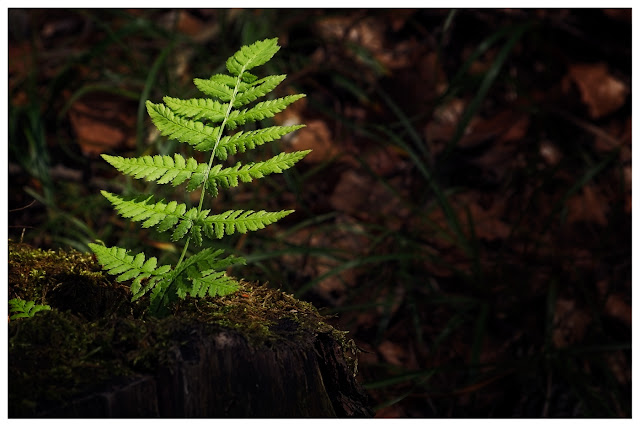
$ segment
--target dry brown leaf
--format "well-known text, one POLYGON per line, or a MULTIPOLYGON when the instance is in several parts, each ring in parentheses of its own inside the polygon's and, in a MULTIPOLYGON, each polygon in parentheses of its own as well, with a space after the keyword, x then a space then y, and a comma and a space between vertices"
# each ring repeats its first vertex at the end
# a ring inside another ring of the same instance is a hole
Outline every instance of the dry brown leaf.
POLYGON ((361 19, 356 15, 348 16, 329 16, 320 20, 315 23, 320 34, 323 38, 332 39, 347 40, 359 44, 375 54, 381 52, 383 45, 384 28, 388 25, 386 22, 381 20, 376 17, 368 17, 365 19, 361 19))
MULTIPOLYGON (((505 209, 504 202, 500 199, 494 198, 489 206, 483 207, 484 204, 480 202, 479 198, 481 195, 471 192, 457 194, 451 198, 450 202, 458 217, 462 222, 464 228, 468 236, 470 231, 466 220, 467 216, 466 210, 468 209, 471 215, 475 234, 477 238, 484 239, 491 241, 508 237, 511 229, 510 225, 501 219, 505 209)), ((441 209, 435 209, 429 216, 430 219, 444 228, 448 230, 449 226, 441 209)))
POLYGON ((337 156, 340 152, 338 148, 334 143, 329 129, 325 121, 321 120, 312 120, 306 122, 306 127, 297 131, 291 140, 289 144, 292 150, 297 151, 312 149, 312 151, 302 161, 312 163, 320 163, 331 160, 337 156))
POLYGON ((398 366, 404 366, 407 358, 408 357, 406 349, 402 346, 388 340, 384 340, 378 347, 378 350, 386 362, 398 366))
POLYGON ((473 225, 475 233, 478 238, 493 241, 501 239, 506 239, 509 235, 511 231, 511 226, 501 220, 500 218, 504 210, 504 205, 496 200, 493 205, 486 209, 476 203, 472 203, 468 205, 469 210, 473 221, 473 225))
MULTIPOLYGON (((418 46, 418 42, 414 40, 404 41, 394 44, 388 48, 385 47, 385 31, 390 27, 396 31, 404 26, 406 21, 414 11, 408 10, 391 10, 386 19, 374 16, 363 17, 357 14, 346 16, 332 16, 321 19, 316 24, 317 31, 323 39, 347 40, 352 43, 358 44, 368 51, 382 66, 389 70, 399 69, 414 66, 416 59, 413 54, 418 46)), ((359 62, 364 61, 352 51, 352 56, 359 62)))
POLYGON ((424 95, 428 96, 431 98, 442 95, 446 90, 448 86, 448 81, 447 76, 443 68, 437 52, 432 52, 423 55, 417 65, 418 67, 419 77, 424 84, 419 85, 429 89, 424 95))
POLYGON ((347 170, 341 176, 330 198, 330 202, 334 209, 351 214, 356 214, 364 210, 368 205, 369 193, 373 184, 373 180, 369 177, 359 173, 354 170, 347 170))
POLYGON ((69 112, 70 121, 77 138, 78 143, 85 154, 100 154, 113 149, 125 147, 131 148, 135 146, 135 105, 122 98, 100 93, 84 97, 74 103, 69 112))
POLYGON ((559 298, 556 302, 553 322, 554 326, 552 337, 554 345, 558 348, 568 347, 566 346, 582 341, 591 322, 591 316, 584 310, 577 307, 575 301, 566 299, 559 298))
POLYGON ((622 351, 619 351, 606 355, 608 365, 615 377, 617 381, 621 384, 627 384, 631 382, 631 368, 627 360, 627 359, 622 351))
POLYGON ((573 223, 578 222, 595 223, 603 226, 607 226, 607 219, 606 215, 609 210, 608 202, 593 185, 585 185, 580 193, 575 195, 568 200, 567 205, 568 210, 567 223, 573 223))
POLYGON ((204 22, 185 10, 179 10, 178 13, 178 18, 176 28, 178 32, 194 37, 194 38, 198 36, 203 30, 204 22))
POLYGON ((603 63, 595 64, 576 64, 569 67, 569 71, 566 80, 575 82, 580 92, 582 100, 588 107, 590 116, 595 119, 605 116, 617 110, 624 105, 629 89, 623 82, 610 75, 607 65, 603 63))
POLYGON ((613 294, 608 297, 605 306, 605 313, 610 316, 620 321, 626 325, 630 327, 631 325, 631 306, 625 302, 625 300, 623 296, 619 294, 613 294))
MULTIPOLYGON (((509 110, 505 110, 489 118, 473 117, 456 146, 464 148, 473 147, 492 139, 496 141, 492 149, 500 151, 506 142, 519 141, 526 136, 531 121, 527 115, 509 110)), ((428 123, 425 129, 426 138, 430 146, 431 151, 435 154, 439 153, 452 138, 457 131, 459 121, 466 107, 465 102, 459 99, 455 99, 435 110, 433 120, 428 123)))
MULTIPOLYGON (((287 237, 287 242, 296 245, 317 248, 330 248, 342 250, 348 260, 364 256, 367 252, 370 245, 369 239, 363 232, 362 226, 352 219, 344 215, 336 218, 337 227, 327 231, 319 232, 315 229, 302 229, 287 237)), ((341 271, 325 278, 314 286, 314 292, 333 305, 341 305, 347 297, 346 289, 356 285, 358 277, 361 273, 361 269, 354 268, 341 271)), ((283 255, 283 261, 288 265, 296 267, 300 275, 314 278, 322 275, 341 265, 343 261, 338 259, 323 257, 306 257, 302 255, 283 255)))

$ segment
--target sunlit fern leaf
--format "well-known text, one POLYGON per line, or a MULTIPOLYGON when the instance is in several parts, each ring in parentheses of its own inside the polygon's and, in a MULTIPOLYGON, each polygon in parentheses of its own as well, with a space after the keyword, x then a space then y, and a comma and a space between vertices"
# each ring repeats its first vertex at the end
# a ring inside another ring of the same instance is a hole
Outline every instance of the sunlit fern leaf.
POLYGON ((201 98, 184 100, 165 96, 163 100, 167 107, 170 108, 173 113, 182 117, 189 118, 194 120, 205 119, 212 123, 219 123, 224 120, 228 111, 228 104, 222 104, 209 98, 201 98))
POLYGON ((275 75, 273 76, 269 76, 262 79, 258 80, 245 89, 239 88, 238 93, 234 101, 234 107, 236 108, 247 104, 269 93, 286 78, 286 75, 275 75))
MULTIPOLYGON (((164 184, 171 183, 174 187, 189 179, 194 175, 198 178, 203 177, 208 167, 207 164, 199 163, 193 158, 186 159, 179 154, 175 153, 173 157, 167 155, 145 156, 137 158, 124 158, 119 156, 101 155, 104 159, 122 173, 132 176, 137 179, 144 179, 148 181, 155 181, 159 184, 164 184)), ((202 182, 201 180, 195 187, 199 186, 202 182)))
MULTIPOLYGON (((223 137, 217 146, 215 156, 221 160, 226 160, 228 156, 251 149, 269 142, 274 141, 289 133, 304 127, 304 125, 294 125, 290 126, 273 126, 261 129, 250 131, 239 131, 232 135, 223 137)), ((194 148, 200 151, 210 151, 215 145, 215 141, 210 140, 206 140, 201 143, 194 146, 194 148)))
POLYGON ((288 153, 281 153, 263 162, 250 163, 243 166, 238 162, 235 166, 227 168, 223 168, 220 164, 210 170, 207 188, 213 195, 217 194, 217 185, 227 188, 238 186, 240 181, 245 182, 250 182, 254 179, 258 179, 273 173, 281 173, 285 170, 291 167, 309 153, 311 150, 288 153))
POLYGON ((89 243, 89 247, 93 251, 104 270, 113 275, 117 275, 116 281, 121 282, 133 279, 131 289, 134 300, 143 295, 140 292, 142 280, 147 279, 147 286, 151 286, 163 278, 167 272, 171 271, 171 266, 165 265, 157 268, 157 260, 154 256, 145 261, 145 255, 141 253, 134 256, 129 254, 125 249, 117 247, 107 247, 93 243, 89 243))
POLYGON ((297 94, 258 103, 252 108, 240 110, 234 110, 227 116, 228 106, 219 103, 210 99, 193 99, 183 100, 169 97, 165 97, 164 101, 167 107, 177 116, 187 119, 195 120, 204 119, 212 123, 216 123, 223 122, 227 117, 226 126, 231 129, 249 122, 253 122, 269 118, 282 111, 290 104, 304 97, 304 94, 297 94))
POLYGON ((154 104, 147 100, 146 104, 148 112, 153 122, 163 135, 195 146, 207 140, 217 140, 219 132, 221 131, 220 127, 215 127, 206 125, 199 121, 186 119, 175 114, 168 108, 161 104, 154 104))
POLYGON ((277 44, 277 39, 275 38, 259 41, 247 46, 243 46, 240 50, 227 60, 226 65, 229 72, 236 76, 240 75, 247 71, 264 64, 270 60, 280 48, 277 44))
MULTIPOLYGON (((184 237, 196 225, 200 226, 208 237, 213 238, 214 234, 218 238, 222 238, 225 234, 230 235, 237 232, 242 233, 259 230, 294 211, 287 211, 267 212, 263 210, 257 212, 252 210, 230 210, 220 214, 208 215, 211 210, 203 210, 198 212, 196 208, 192 208, 187 211, 185 204, 178 204, 174 202, 167 204, 162 201, 154 203, 152 196, 144 197, 122 197, 102 190, 103 195, 111 202, 120 215, 135 222, 143 221, 143 229, 158 224, 158 231, 165 231, 175 226, 171 239, 176 241, 184 237)), ((196 240, 201 242, 201 236, 197 235, 196 240)), ((200 227, 194 233, 200 234, 200 227)))
POLYGON ((266 226, 279 220, 293 212, 293 210, 289 210, 273 212, 267 212, 263 210, 256 212, 252 210, 230 210, 223 213, 208 216, 204 221, 204 230, 206 235, 211 238, 216 237, 219 239, 225 235, 230 235, 237 232, 244 233, 248 231, 256 231, 266 226))
POLYGON ((198 78, 194 79, 194 83, 198 89, 206 95, 217 98, 224 102, 230 101, 233 95, 235 84, 237 81, 237 77, 233 77, 225 74, 218 74, 213 76, 209 79, 200 79, 198 78))
POLYGON ((289 105, 306 96, 303 94, 297 94, 295 95, 290 95, 272 100, 265 101, 258 103, 252 108, 241 110, 233 110, 229 115, 227 122, 227 126, 229 129, 233 129, 239 125, 242 125, 248 122, 253 122, 272 117, 276 114, 286 109, 289 105))
POLYGON ((131 197, 123 197, 104 191, 100 191, 112 204, 120 215, 133 221, 144 221, 141 227, 146 228, 159 224, 158 231, 166 231, 177 223, 184 215, 187 209, 185 204, 179 204, 176 202, 171 202, 167 204, 161 201, 153 204, 153 196, 131 197))

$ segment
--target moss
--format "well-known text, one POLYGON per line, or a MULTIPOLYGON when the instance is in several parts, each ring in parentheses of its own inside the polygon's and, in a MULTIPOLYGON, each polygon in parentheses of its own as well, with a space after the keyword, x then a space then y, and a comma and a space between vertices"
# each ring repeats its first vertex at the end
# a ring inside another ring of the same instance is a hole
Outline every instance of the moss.
POLYGON ((346 339, 346 332, 334 330, 312 305, 268 286, 242 282, 238 292, 224 297, 180 300, 172 309, 172 315, 161 320, 146 316, 147 298, 131 303, 129 287, 116 283, 112 277, 103 275, 93 256, 75 251, 45 251, 9 242, 9 297, 35 301, 39 304, 49 304, 53 310, 38 313, 32 318, 12 320, 9 324, 9 406, 11 416, 28 416, 65 401, 72 397, 121 379, 152 373, 160 366, 169 366, 175 353, 169 350, 185 342, 184 331, 194 324, 215 330, 232 329, 242 334, 253 347, 269 346, 282 341, 294 343, 302 337, 330 334, 341 346, 355 376, 357 350, 353 342, 346 339))

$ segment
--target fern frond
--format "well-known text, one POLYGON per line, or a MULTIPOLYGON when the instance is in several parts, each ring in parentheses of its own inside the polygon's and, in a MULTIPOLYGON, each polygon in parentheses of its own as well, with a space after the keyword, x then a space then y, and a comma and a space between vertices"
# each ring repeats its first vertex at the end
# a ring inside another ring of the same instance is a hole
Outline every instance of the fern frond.
POLYGON ((176 154, 172 157, 167 155, 145 156, 137 158, 125 158, 118 156, 112 156, 104 154, 101 157, 122 173, 132 176, 137 179, 144 179, 148 181, 155 181, 159 184, 164 184, 171 183, 174 187, 193 177, 196 179, 196 184, 189 185, 188 189, 191 191, 201 184, 208 168, 207 164, 199 163, 193 158, 186 159, 179 154, 176 154))
POLYGON ((208 79, 201 79, 197 78, 193 80, 197 88, 206 95, 217 98, 224 102, 229 102, 232 98, 237 78, 224 74, 217 74, 208 79))
POLYGON ((238 289, 239 285, 237 281, 231 277, 227 276, 224 271, 220 271, 210 270, 208 274, 202 273, 194 269, 193 268, 195 276, 191 278, 192 286, 189 295, 193 297, 205 297, 207 294, 212 297, 219 296, 224 296, 233 293, 238 289))
POLYGON ((127 198, 113 194, 103 190, 101 194, 110 201, 120 215, 133 221, 143 221, 142 228, 148 228, 157 225, 158 231, 162 232, 166 231, 176 225, 184 216, 187 209, 185 204, 179 204, 174 201, 167 203, 162 202, 152 203, 153 196, 131 198, 127 198))
POLYGON ((157 259, 152 257, 145 261, 145 256, 142 252, 136 255, 129 255, 126 249, 117 247, 107 247, 92 243, 87 244, 95 254, 102 267, 110 274, 117 275, 116 281, 121 282, 133 279, 131 290, 133 294, 132 301, 137 299, 143 295, 145 291, 141 292, 141 283, 143 279, 148 279, 145 289, 152 287, 159 281, 163 279, 166 273, 171 270, 171 265, 164 265, 157 268, 157 259))
POLYGON ((234 89, 237 82, 237 95, 232 106, 236 108, 247 104, 269 93, 286 78, 286 75, 280 75, 268 76, 250 83, 238 81, 237 77, 233 77, 225 74, 217 74, 208 79, 194 79, 194 83, 198 89, 206 95, 216 98, 223 102, 229 102, 232 98, 234 89))
POLYGON ((141 223, 143 228, 155 227, 159 232, 171 232, 171 241, 187 238, 175 269, 167 265, 158 267, 156 258, 145 259, 145 254, 132 255, 120 247, 107 248, 96 244, 89 245, 106 271, 117 276, 118 281, 132 280, 133 301, 150 291, 150 312, 154 315, 164 315, 172 301, 187 295, 202 297, 226 295, 236 290, 239 283, 224 273, 227 267, 242 260, 231 257, 221 258, 222 250, 205 249, 194 255, 186 256, 190 243, 202 245, 204 235, 211 239, 233 234, 259 230, 294 212, 290 210, 273 212, 246 210, 231 210, 211 216, 209 209, 203 209, 205 191, 217 197, 218 187, 228 188, 289 169, 310 151, 303 151, 278 154, 264 161, 228 167, 214 163, 215 158, 225 160, 231 155, 248 150, 275 140, 304 126, 274 126, 252 131, 240 131, 229 136, 223 133, 238 126, 272 117, 306 95, 294 95, 253 103, 271 92, 285 79, 286 75, 277 75, 260 78, 248 71, 269 61, 280 48, 275 37, 244 46, 226 61, 228 74, 216 74, 207 79, 194 79, 194 83, 207 98, 186 100, 170 97, 163 97, 164 104, 145 103, 149 116, 162 135, 189 144, 196 150, 211 152, 208 163, 201 163, 193 158, 185 158, 179 154, 147 156, 132 158, 104 155, 104 159, 122 173, 138 179, 176 186, 186 182, 186 191, 202 189, 197 207, 188 208, 186 203, 155 201, 153 196, 123 197, 104 191, 102 193, 122 217, 141 223))
MULTIPOLYGON (((231 265, 240 263, 245 264, 245 259, 232 256, 224 258, 218 258, 223 252, 223 250, 218 250, 203 257, 198 257, 195 263, 191 264, 186 270, 187 276, 191 282, 190 289, 183 288, 182 292, 188 292, 191 297, 203 297, 208 294, 210 296, 223 296, 234 292, 238 289, 238 284, 236 280, 226 275, 225 270, 231 265)), ((177 294, 181 296, 181 290, 177 294)))
POLYGON ((223 169, 221 164, 212 168, 209 174, 207 188, 213 195, 217 194, 217 185, 227 188, 238 186, 240 181, 245 182, 250 182, 254 179, 258 179, 273 173, 281 173, 292 166, 307 155, 311 150, 286 153, 281 153, 263 162, 250 163, 243 166, 238 162, 235 166, 223 169))
POLYGON ((267 212, 263 210, 256 212, 252 210, 230 210, 220 214, 208 215, 211 210, 202 210, 198 212, 197 208, 186 209, 186 205, 172 201, 167 204, 161 201, 153 203, 153 196, 128 198, 104 191, 100 192, 109 200, 120 215, 135 222, 144 221, 141 227, 146 228, 156 225, 159 232, 164 232, 173 227, 175 229, 171 236, 171 241, 177 241, 190 232, 198 244, 202 242, 201 230, 210 238, 222 238, 225 234, 230 235, 236 232, 245 233, 249 230, 255 231, 275 222, 294 211, 287 211, 267 212))
POLYGON ((174 228, 171 238, 172 241, 177 241, 184 237, 187 233, 191 233, 197 243, 201 244, 202 241, 201 230, 205 223, 204 221, 210 210, 201 210, 199 213, 196 208, 192 208, 187 211, 186 204, 179 204, 174 201, 167 203, 161 201, 154 203, 153 196, 128 198, 120 196, 104 191, 102 191, 103 196, 109 200, 120 215, 135 222, 144 221, 141 227, 146 228, 157 226, 157 230, 161 232, 174 228))
MULTIPOLYGON (((218 258, 224 250, 214 250, 208 247, 188 258, 168 275, 164 279, 160 285, 156 284, 151 295, 150 308, 152 312, 160 313, 163 308, 168 307, 171 302, 178 298, 185 298, 187 294, 194 296, 215 295, 223 296, 235 292, 239 285, 236 280, 226 275, 224 269, 234 264, 245 263, 245 259, 232 256, 224 258, 218 258)), ((151 288, 147 285, 146 290, 151 288)))
POLYGON ((234 100, 233 106, 236 108, 247 104, 269 93, 286 78, 286 75, 276 75, 272 76, 268 76, 255 82, 245 89, 239 84, 238 93, 234 100))
POLYGON ((16 320, 14 319, 33 317, 37 313, 41 311, 51 310, 51 307, 48 305, 43 305, 37 304, 33 301, 25 301, 19 298, 15 298, 8 301, 9 305, 10 316, 10 320, 16 320))
POLYGON ((167 107, 161 104, 157 104, 147 101, 146 104, 148 113, 153 122, 163 135, 195 146, 207 140, 216 141, 221 130, 220 127, 214 127, 203 124, 203 122, 186 119, 175 114, 167 107))
POLYGON ((250 109, 238 110, 233 110, 229 115, 226 123, 228 128, 231 129, 249 122, 253 122, 269 118, 282 111, 289 105, 306 96, 303 94, 297 94, 293 95, 289 95, 282 98, 260 102, 250 109))
POLYGON ((213 123, 222 122, 226 116, 228 105, 222 104, 209 98, 203 99, 202 98, 183 100, 166 96, 162 99, 168 107, 176 114, 182 117, 188 117, 194 120, 202 119, 203 118, 213 123))
MULTIPOLYGON (((228 107, 225 105, 211 99, 191 99, 185 100, 168 97, 162 98, 167 106, 175 115, 184 119, 188 118, 194 121, 201 119, 205 119, 213 123, 221 122, 225 119, 228 107)), ((226 126, 231 129, 248 122, 253 122, 269 118, 282 111, 289 105, 305 96, 302 94, 297 94, 258 103, 253 108, 241 110, 232 110, 227 119, 226 126)), ((181 123, 183 127, 187 123, 181 123)))
POLYGON ((211 238, 215 237, 219 239, 226 235, 231 235, 236 232, 245 233, 249 230, 254 231, 260 229, 285 217, 294 211, 290 210, 271 212, 267 212, 263 210, 257 212, 252 210, 230 210, 223 213, 209 216, 204 220, 204 230, 206 235, 211 238))
MULTIPOLYGON (((246 132, 240 131, 232 135, 223 137, 217 147, 215 152, 216 157, 222 160, 226 160, 228 155, 232 155, 238 152, 244 152, 248 149, 253 149, 257 146, 276 140, 289 133, 304 127, 306 125, 294 125, 292 126, 273 126, 261 129, 246 132)), ((207 151, 213 149, 215 141, 211 140, 207 140, 193 147, 200 151, 207 151)))
POLYGON ((226 65, 228 70, 234 75, 238 76, 249 70, 268 62, 280 48, 277 44, 277 38, 272 38, 259 41, 247 46, 243 46, 240 50, 227 60, 226 65))

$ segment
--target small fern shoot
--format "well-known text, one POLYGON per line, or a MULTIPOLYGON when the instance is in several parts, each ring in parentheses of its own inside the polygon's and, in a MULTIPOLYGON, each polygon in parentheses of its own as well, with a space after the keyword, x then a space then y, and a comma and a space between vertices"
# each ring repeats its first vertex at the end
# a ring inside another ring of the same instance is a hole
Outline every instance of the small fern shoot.
POLYGON ((19 298, 15 298, 8 301, 10 308, 9 308, 11 313, 10 320, 16 320, 14 319, 33 317, 37 313, 41 311, 51 310, 51 307, 48 305, 43 305, 37 304, 33 301, 25 301, 19 298))
POLYGON ((177 298, 227 295, 238 289, 238 282, 224 272, 228 267, 245 260, 231 256, 223 257, 223 251, 205 248, 188 256, 191 245, 202 246, 205 238, 219 239, 226 235, 258 230, 281 219, 294 211, 286 210, 273 212, 246 210, 230 210, 216 214, 204 208, 205 194, 216 198, 219 191, 287 170, 308 154, 310 150, 279 154, 267 160, 225 167, 215 160, 225 161, 229 155, 241 153, 277 139, 305 125, 272 126, 250 131, 227 132, 243 125, 272 117, 306 95, 300 94, 253 103, 268 94, 286 78, 285 74, 259 78, 249 71, 268 62, 280 48, 274 38, 260 41, 243 47, 225 62, 229 74, 216 74, 207 79, 194 79, 194 84, 207 97, 187 100, 163 97, 164 104, 146 103, 148 114, 162 135, 190 145, 193 149, 210 153, 209 163, 199 163, 195 158, 186 158, 179 154, 127 158, 103 154, 102 158, 122 173, 137 179, 175 186, 186 184, 186 191, 202 190, 198 205, 193 207, 174 201, 156 200, 153 195, 126 197, 102 191, 103 195, 122 217, 141 224, 144 229, 154 227, 160 232, 170 233, 171 241, 184 240, 184 245, 176 266, 158 265, 155 257, 147 258, 144 253, 130 254, 125 248, 109 247, 94 243, 89 244, 103 268, 120 282, 131 280, 132 301, 150 293, 150 314, 162 316, 177 298))

